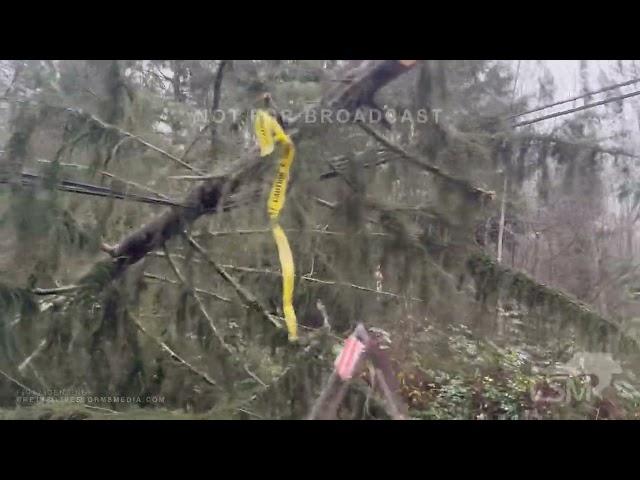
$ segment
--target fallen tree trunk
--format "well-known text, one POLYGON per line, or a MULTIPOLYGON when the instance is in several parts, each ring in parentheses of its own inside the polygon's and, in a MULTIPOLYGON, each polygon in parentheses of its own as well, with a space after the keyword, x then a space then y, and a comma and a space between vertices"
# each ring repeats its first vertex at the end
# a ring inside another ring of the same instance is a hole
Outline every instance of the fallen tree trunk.
POLYGON ((104 283, 117 277, 129 266, 139 261, 148 253, 163 246, 166 241, 182 232, 201 216, 205 214, 228 209, 224 200, 231 194, 237 191, 241 184, 246 183, 253 175, 258 175, 265 165, 260 165, 257 160, 252 160, 237 172, 231 175, 205 181, 196 187, 188 194, 183 202, 188 208, 174 207, 161 214, 139 229, 131 233, 115 246, 110 248, 106 249, 112 258, 99 262, 85 275, 79 281, 77 285, 100 288, 104 283))
MULTIPOLYGON (((122 273, 128 266, 137 262, 150 252, 160 247, 168 240, 181 232, 202 215, 225 209, 224 202, 229 195, 236 192, 253 180, 261 178, 266 163, 259 158, 253 158, 242 162, 235 172, 217 177, 209 178, 191 191, 181 203, 190 208, 173 208, 165 212, 125 238, 116 246, 109 250, 112 259, 99 262, 85 275, 79 280, 78 285, 99 288, 122 273)), ((321 103, 330 105, 334 108, 356 109, 360 104, 360 100, 373 98, 377 91, 398 76, 412 68, 415 61, 382 60, 384 61, 365 61, 353 68, 357 71, 347 87, 341 87, 328 93, 321 103)))

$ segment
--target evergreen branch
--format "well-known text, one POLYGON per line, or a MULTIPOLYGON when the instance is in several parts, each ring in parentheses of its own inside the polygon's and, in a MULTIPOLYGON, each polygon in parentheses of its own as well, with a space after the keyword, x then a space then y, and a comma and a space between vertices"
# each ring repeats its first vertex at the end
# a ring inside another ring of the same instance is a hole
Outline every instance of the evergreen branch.
POLYGON ((243 407, 255 401, 258 397, 262 395, 268 391, 273 389, 277 384, 291 372, 293 371, 293 365, 289 365, 274 379, 270 383, 265 385, 262 390, 254 394, 242 403, 235 409, 239 411, 243 411, 243 407))
POLYGON ((204 173, 172 154, 156 146, 136 135, 124 130, 121 128, 107 123, 92 115, 85 112, 71 110, 78 114, 82 115, 101 127, 106 130, 115 131, 121 135, 129 138, 175 162, 180 166, 184 168, 199 174, 204 174, 204 173))
POLYGON ((607 341, 614 344, 618 350, 627 351, 638 351, 639 346, 636 340, 624 333, 618 324, 593 310, 591 306, 572 297, 560 289, 553 288, 537 282, 526 274, 522 272, 513 270, 500 264, 486 254, 478 253, 469 257, 467 261, 468 270, 476 281, 480 292, 490 288, 506 288, 509 296, 514 299, 523 303, 531 308, 543 305, 553 310, 563 309, 563 320, 577 324, 588 332, 590 325, 596 326, 599 336, 595 341, 607 341))
POLYGON ((633 158, 640 158, 640 155, 634 154, 623 149, 605 148, 595 146, 585 142, 574 142, 562 139, 552 135, 536 134, 516 134, 514 138, 526 141, 548 143, 587 149, 600 153, 607 154, 614 156, 618 155, 633 158))
POLYGON ((175 352, 168 345, 149 333, 142 325, 140 322, 133 314, 129 313, 131 318, 138 329, 152 340, 173 360, 187 368, 188 370, 202 379, 208 384, 212 386, 217 386, 216 382, 210 378, 208 374, 200 371, 194 367, 175 352))
POLYGON ((228 273, 224 267, 219 264, 189 235, 185 231, 185 235, 188 242, 222 277, 226 281, 232 286, 245 305, 259 313, 266 321, 278 329, 282 329, 282 325, 278 318, 271 314, 264 308, 253 294, 242 286, 239 282, 228 273))
MULTIPOLYGON (((216 299, 226 303, 235 303, 231 299, 222 296, 210 291, 205 290, 198 288, 194 288, 194 291, 200 294, 209 296, 216 299)), ((164 277, 149 273, 145 272, 143 276, 149 279, 159 281, 165 283, 176 285, 181 285, 177 282, 164 277)))
POLYGON ((166 246, 163 246, 164 252, 164 257, 170 265, 171 270, 172 270, 182 286, 190 291, 196 301, 198 308, 207 321, 215 337, 226 352, 234 358, 237 357, 230 346, 226 343, 205 307, 199 295, 188 283, 171 257, 166 246))
MULTIPOLYGON (((243 308, 251 308, 243 303, 238 303, 232 300, 209 291, 197 288, 193 290, 202 295, 207 295, 222 301, 226 303, 233 303, 238 305, 243 308)), ((143 276, 150 279, 177 286, 181 285, 180 283, 166 278, 161 276, 145 272, 143 276)), ((301 328, 311 331, 317 329, 303 325, 300 325, 301 328)), ((275 318, 282 323, 284 320, 283 318, 276 315, 272 315, 275 318)), ((180 256, 175 254, 171 256, 174 258, 181 258, 180 256)), ((340 337, 332 335, 335 339, 340 340, 340 337)))
MULTIPOLYGON (((101 128, 108 131, 113 131, 117 133, 122 137, 129 138, 171 160, 180 166, 193 172, 204 175, 204 173, 174 155, 134 134, 114 125, 108 123, 89 113, 77 108, 68 107, 48 104, 43 104, 48 108, 63 111, 87 120, 101 128)), ((16 103, 39 104, 44 103, 39 101, 13 99, 9 100, 4 100, 16 103)))
MULTIPOLYGON (((264 385, 262 389, 240 403, 240 405, 235 409, 241 411, 242 408, 250 404, 267 392, 271 390, 290 374, 296 371, 296 366, 303 363, 302 359, 309 358, 313 356, 317 358, 319 349, 323 349, 321 344, 311 342, 298 353, 296 358, 291 362, 268 384, 264 385)), ((330 336, 338 342, 342 342, 343 338, 332 335, 330 336)), ((326 334, 326 332, 322 332, 321 335, 326 334)))
POLYGON ((472 184, 472 183, 464 179, 459 178, 445 172, 440 168, 429 163, 425 160, 409 153, 399 146, 393 143, 385 138, 370 127, 362 123, 358 123, 358 126, 380 143, 410 163, 443 179, 448 182, 461 188, 464 190, 480 197, 487 197, 492 200, 495 196, 495 192, 485 190, 472 184))
POLYGON ((192 181, 202 181, 213 180, 219 178, 219 175, 204 175, 200 176, 184 175, 177 175, 173 176, 169 176, 166 178, 171 180, 192 181))
MULTIPOLYGON (((419 302, 423 302, 424 300, 412 297, 406 297, 392 292, 380 291, 366 287, 350 283, 330 280, 324 280, 312 277, 309 275, 294 275, 294 277, 312 283, 317 283, 330 286, 354 288, 354 289, 367 292, 406 300, 410 300, 419 302)), ((230 270, 247 273, 283 276, 281 272, 265 269, 261 269, 250 267, 244 267, 227 264, 222 264, 218 266, 226 270, 230 270)), ((158 252, 155 252, 149 255, 164 258, 166 258, 166 253, 162 254, 158 252)), ((178 258, 182 260, 186 260, 184 256, 178 255, 173 255, 173 257, 178 258)))
POLYGON ((34 351, 18 366, 18 371, 23 372, 29 364, 43 352, 47 347, 51 338, 49 337, 42 340, 34 351))
MULTIPOLYGON (((197 238, 203 236, 220 237, 227 236, 263 234, 272 234, 272 229, 236 229, 238 230, 220 231, 208 231, 201 233, 193 234, 193 238, 197 238)), ((304 230, 298 229, 284 229, 285 232, 292 233, 301 233, 316 234, 334 236, 341 236, 350 235, 349 233, 345 232, 316 229, 308 229, 304 230)), ((389 234, 381 232, 366 232, 366 235, 382 237, 388 237, 389 234)))
MULTIPOLYGON (((405 300, 409 300, 419 302, 424 302, 424 300, 413 297, 407 297, 394 293, 380 290, 380 291, 370 288, 350 283, 331 280, 325 280, 316 278, 306 275, 300 276, 295 274, 295 277, 308 282, 339 287, 347 287, 366 292, 405 300)), ((222 268, 241 272, 250 273, 272 275, 282 276, 281 272, 264 269, 260 269, 249 267, 243 267, 226 264, 221 266, 222 268)))
POLYGON ((0 371, 0 375, 4 376, 6 379, 18 386, 24 390, 32 394, 37 396, 39 398, 43 397, 43 395, 31 389, 1 370, 0 371))

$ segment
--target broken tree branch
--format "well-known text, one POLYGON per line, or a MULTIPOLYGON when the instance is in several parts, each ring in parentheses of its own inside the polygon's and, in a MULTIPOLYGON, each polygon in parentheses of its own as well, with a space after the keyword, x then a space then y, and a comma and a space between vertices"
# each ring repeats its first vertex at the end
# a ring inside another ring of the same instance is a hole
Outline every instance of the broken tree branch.
POLYGON ((441 178, 450 183, 459 187, 468 192, 481 197, 487 197, 492 200, 495 196, 495 192, 486 190, 476 186, 467 180, 455 177, 445 172, 440 168, 429 163, 425 160, 409 153, 399 146, 393 143, 385 138, 370 127, 362 123, 358 123, 358 126, 364 131, 370 135, 380 143, 410 163, 441 178))
POLYGON ((327 93, 321 103, 332 108, 338 108, 345 109, 351 112, 361 107, 370 107, 374 105, 374 96, 381 87, 389 83, 399 76, 411 70, 416 64, 417 60, 365 60, 363 61, 354 61, 345 75, 346 82, 339 83, 327 93))
POLYGON ((31 293, 35 295, 41 296, 54 295, 58 295, 62 294, 69 293, 76 291, 83 287, 76 285, 69 285, 65 286, 51 288, 35 288, 31 290, 31 293))

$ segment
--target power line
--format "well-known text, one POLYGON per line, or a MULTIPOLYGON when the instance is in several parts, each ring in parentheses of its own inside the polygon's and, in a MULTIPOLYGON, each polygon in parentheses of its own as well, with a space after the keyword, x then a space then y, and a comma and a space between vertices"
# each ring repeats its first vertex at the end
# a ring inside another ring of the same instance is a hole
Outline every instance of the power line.
POLYGON ((599 106, 609 103, 626 99, 635 96, 640 95, 640 90, 639 90, 621 96, 613 97, 597 102, 583 105, 583 106, 558 112, 529 120, 517 123, 512 126, 514 128, 529 125, 553 118, 599 106))
MULTIPOLYGON (((82 194, 94 196, 105 197, 144 203, 184 208, 194 208, 189 206, 167 199, 114 190, 110 188, 64 179, 55 183, 55 188, 62 191, 82 194)), ((22 187, 35 187, 46 180, 42 176, 25 172, 22 171, 19 182, 22 187)), ((9 178, 0 177, 0 184, 10 184, 9 178)))
MULTIPOLYGON (((119 191, 109 188, 76 181, 62 179, 54 184, 54 188, 61 191, 66 192, 99 197, 122 200, 180 208, 188 210, 200 210, 200 206, 180 203, 169 199, 131 193, 123 191, 119 191)), ((25 172, 22 172, 19 181, 16 183, 25 188, 31 188, 40 186, 45 179, 41 176, 25 172)), ((232 198, 223 206, 223 212, 246 205, 254 200, 253 193, 242 197, 232 198)), ((0 187, 4 184, 12 184, 9 178, 0 175, 0 187)), ((206 210, 207 213, 211 211, 206 210)))
POLYGON ((615 89, 621 87, 626 86, 640 82, 640 78, 636 78, 634 79, 605 87, 599 90, 587 92, 581 95, 577 96, 550 104, 539 107, 526 111, 508 116, 507 119, 511 119, 515 118, 546 109, 593 95, 601 93, 615 89))

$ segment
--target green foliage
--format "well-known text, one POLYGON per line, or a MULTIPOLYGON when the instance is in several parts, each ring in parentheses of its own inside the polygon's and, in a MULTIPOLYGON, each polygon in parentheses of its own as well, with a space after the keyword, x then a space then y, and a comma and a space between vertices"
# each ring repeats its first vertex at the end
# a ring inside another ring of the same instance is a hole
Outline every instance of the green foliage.
POLYGON ((532 371, 532 366, 526 355, 519 351, 496 349, 494 345, 475 338, 463 329, 463 334, 454 334, 447 337, 447 349, 449 354, 463 360, 467 367, 467 372, 418 367, 416 372, 401 376, 403 391, 412 407, 412 415, 418 418, 429 419, 522 419, 527 417, 532 406, 531 389, 541 378, 532 371))
MULTIPOLYGON (((596 113, 575 117, 549 136, 530 130, 514 132, 504 117, 525 107, 529 98, 516 94, 517 67, 496 61, 427 61, 375 94, 378 105, 399 109, 441 109, 440 121, 395 123, 389 131, 374 126, 392 142, 450 175, 497 194, 494 202, 481 202, 464 188, 415 168, 400 153, 384 148, 359 128, 338 124, 300 128, 290 191, 282 219, 296 260, 296 313, 313 348, 293 347, 258 314, 240 303, 237 292, 180 238, 171 238, 166 246, 176 265, 154 252, 132 266, 99 250, 100 243, 116 244, 163 212, 157 206, 60 192, 54 187, 63 179, 142 194, 184 199, 195 183, 174 178, 189 173, 175 161, 177 157, 207 172, 229 171, 255 154, 250 113, 263 92, 270 92, 279 109, 299 112, 329 89, 350 81, 342 70, 351 62, 308 60, 228 61, 221 77, 219 107, 242 113, 223 125, 208 125, 221 60, 71 61, 17 63, 14 97, 21 100, 4 115, 5 154, 15 169, 39 173, 44 180, 32 188, 0 188, 0 315, 4 353, 0 368, 11 370, 34 351, 32 367, 19 372, 19 379, 30 386, 84 384, 98 390, 119 389, 137 396, 164 395, 163 407, 144 404, 113 413, 66 405, 1 412, 6 418, 302 418, 306 414, 331 370, 336 344, 359 322, 385 329, 392 339, 390 352, 413 417, 431 419, 588 418, 592 405, 571 405, 563 409, 533 404, 531 393, 543 380, 539 369, 581 348, 623 350, 636 348, 607 316, 635 317, 637 275, 626 256, 613 263, 602 235, 585 228, 573 243, 537 225, 540 210, 550 211, 567 200, 585 208, 585 225, 594 226, 606 212, 607 194, 602 155, 596 148, 596 113), (527 252, 513 269, 505 252, 502 265, 493 259, 498 238, 502 184, 507 175, 505 250, 527 252), (325 338, 309 327, 319 315, 318 300, 325 307, 332 330, 325 338), (32 288, 82 287, 45 298, 40 308, 31 292, 32 288), (166 353, 163 344, 216 382, 214 387, 166 353), (598 257, 597 282, 580 267, 598 257), (534 228, 545 235, 535 244, 526 237, 534 228), (102 126, 94 117, 142 139, 102 126), (553 277, 555 262, 563 272, 571 279, 553 277), (560 263, 570 257, 566 250, 575 251, 576 264, 560 263), (318 177, 334 170, 335 176, 318 182, 318 177), (149 332, 137 331, 134 318, 149 332), (547 260, 544 272, 537 259, 547 260), (486 235, 476 235, 480 223, 486 235), (35 350, 44 339, 47 348, 35 350)), ((274 315, 281 315, 279 264, 264 206, 273 158, 263 160, 267 174, 257 173, 233 195, 234 209, 202 217, 189 228, 199 243, 274 315)), ((368 395, 353 391, 342 415, 381 419, 385 414, 363 409, 368 395)), ((615 385, 630 417, 637 411, 639 396, 634 378, 615 385)), ((623 180, 619 198, 633 217, 640 202, 637 179, 623 180)), ((551 74, 541 67, 537 102, 551 101, 555 87, 551 74)), ((547 223, 571 223, 560 216, 547 223)))

